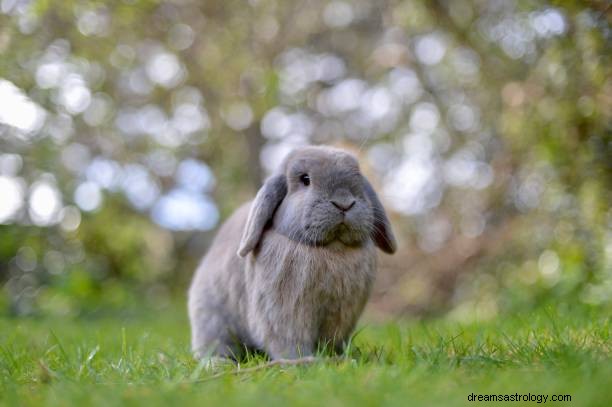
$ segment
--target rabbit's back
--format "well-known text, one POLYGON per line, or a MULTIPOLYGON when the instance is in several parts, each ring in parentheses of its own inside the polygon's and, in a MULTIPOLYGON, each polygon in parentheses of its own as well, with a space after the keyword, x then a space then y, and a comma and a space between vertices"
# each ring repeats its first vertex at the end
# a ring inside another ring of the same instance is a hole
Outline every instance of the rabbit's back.
POLYGON ((237 238, 244 227, 248 214, 250 202, 242 206, 223 224, 202 261, 196 271, 188 293, 188 308, 192 329, 192 345, 195 351, 203 344, 208 344, 213 339, 221 341, 233 342, 237 339, 248 345, 250 340, 246 326, 246 303, 244 271, 245 260, 236 255, 239 242, 237 238), (220 332, 224 333, 221 338, 217 338, 220 332))

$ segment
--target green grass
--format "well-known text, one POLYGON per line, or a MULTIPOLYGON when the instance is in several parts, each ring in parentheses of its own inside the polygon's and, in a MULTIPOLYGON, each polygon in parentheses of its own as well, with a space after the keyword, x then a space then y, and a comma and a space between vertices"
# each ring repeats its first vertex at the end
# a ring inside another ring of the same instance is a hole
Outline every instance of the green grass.
MULTIPOLYGON (((477 324, 460 324, 443 319, 424 322, 406 322, 383 325, 363 325, 346 357, 339 360, 328 359, 311 365, 284 367, 276 366, 239 374, 231 366, 222 369, 226 374, 216 377, 192 360, 188 348, 189 328, 183 308, 177 308, 135 317, 107 316, 95 319, 0 319, 0 404, 9 406, 26 405, 88 406, 93 405, 200 405, 223 406, 251 404, 260 406, 317 405, 329 406, 340 405, 489 405, 484 402, 468 402, 469 394, 542 394, 550 396, 546 404, 612 406, 612 365, 609 315, 602 311, 588 310, 560 311, 550 308, 477 324), (550 402, 552 394, 571 395, 571 402, 550 402)), ((265 361, 259 355, 242 364, 241 369, 259 365, 265 361)), ((511 402, 504 405, 528 405, 539 403, 511 402)))

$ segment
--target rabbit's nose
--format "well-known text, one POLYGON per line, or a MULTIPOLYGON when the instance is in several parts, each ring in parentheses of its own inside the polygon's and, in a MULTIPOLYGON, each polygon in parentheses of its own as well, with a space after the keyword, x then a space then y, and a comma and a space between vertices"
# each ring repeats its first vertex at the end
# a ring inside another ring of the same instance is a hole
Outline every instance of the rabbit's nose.
POLYGON ((331 202, 332 204, 343 212, 347 212, 348 211, 353 207, 355 203, 355 199, 346 199, 342 200, 336 199, 332 199, 331 202))

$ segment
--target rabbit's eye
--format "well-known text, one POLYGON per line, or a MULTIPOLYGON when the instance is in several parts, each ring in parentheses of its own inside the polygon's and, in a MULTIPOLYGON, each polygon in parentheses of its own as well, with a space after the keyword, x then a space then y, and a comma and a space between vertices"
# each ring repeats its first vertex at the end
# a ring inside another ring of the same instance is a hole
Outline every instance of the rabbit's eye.
POLYGON ((299 177, 300 181, 306 186, 310 185, 310 178, 308 174, 304 174, 299 177))

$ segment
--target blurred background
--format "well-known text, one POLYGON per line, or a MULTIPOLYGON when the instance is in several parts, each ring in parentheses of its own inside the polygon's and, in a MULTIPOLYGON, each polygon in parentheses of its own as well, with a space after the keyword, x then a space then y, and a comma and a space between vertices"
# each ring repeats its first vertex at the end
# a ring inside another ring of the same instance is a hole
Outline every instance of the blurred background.
POLYGON ((252 197, 263 180, 293 147, 310 144, 334 144, 354 151, 387 207, 401 246, 395 256, 380 255, 380 273, 367 314, 373 319, 447 314, 460 320, 483 319, 552 302, 560 306, 610 306, 612 297, 612 143, 611 10, 608 1, 451 0, 358 1, 190 0, 59 1, 0 0, 0 315, 92 315, 136 307, 158 309, 183 300, 192 273, 221 222, 242 203, 252 197))

